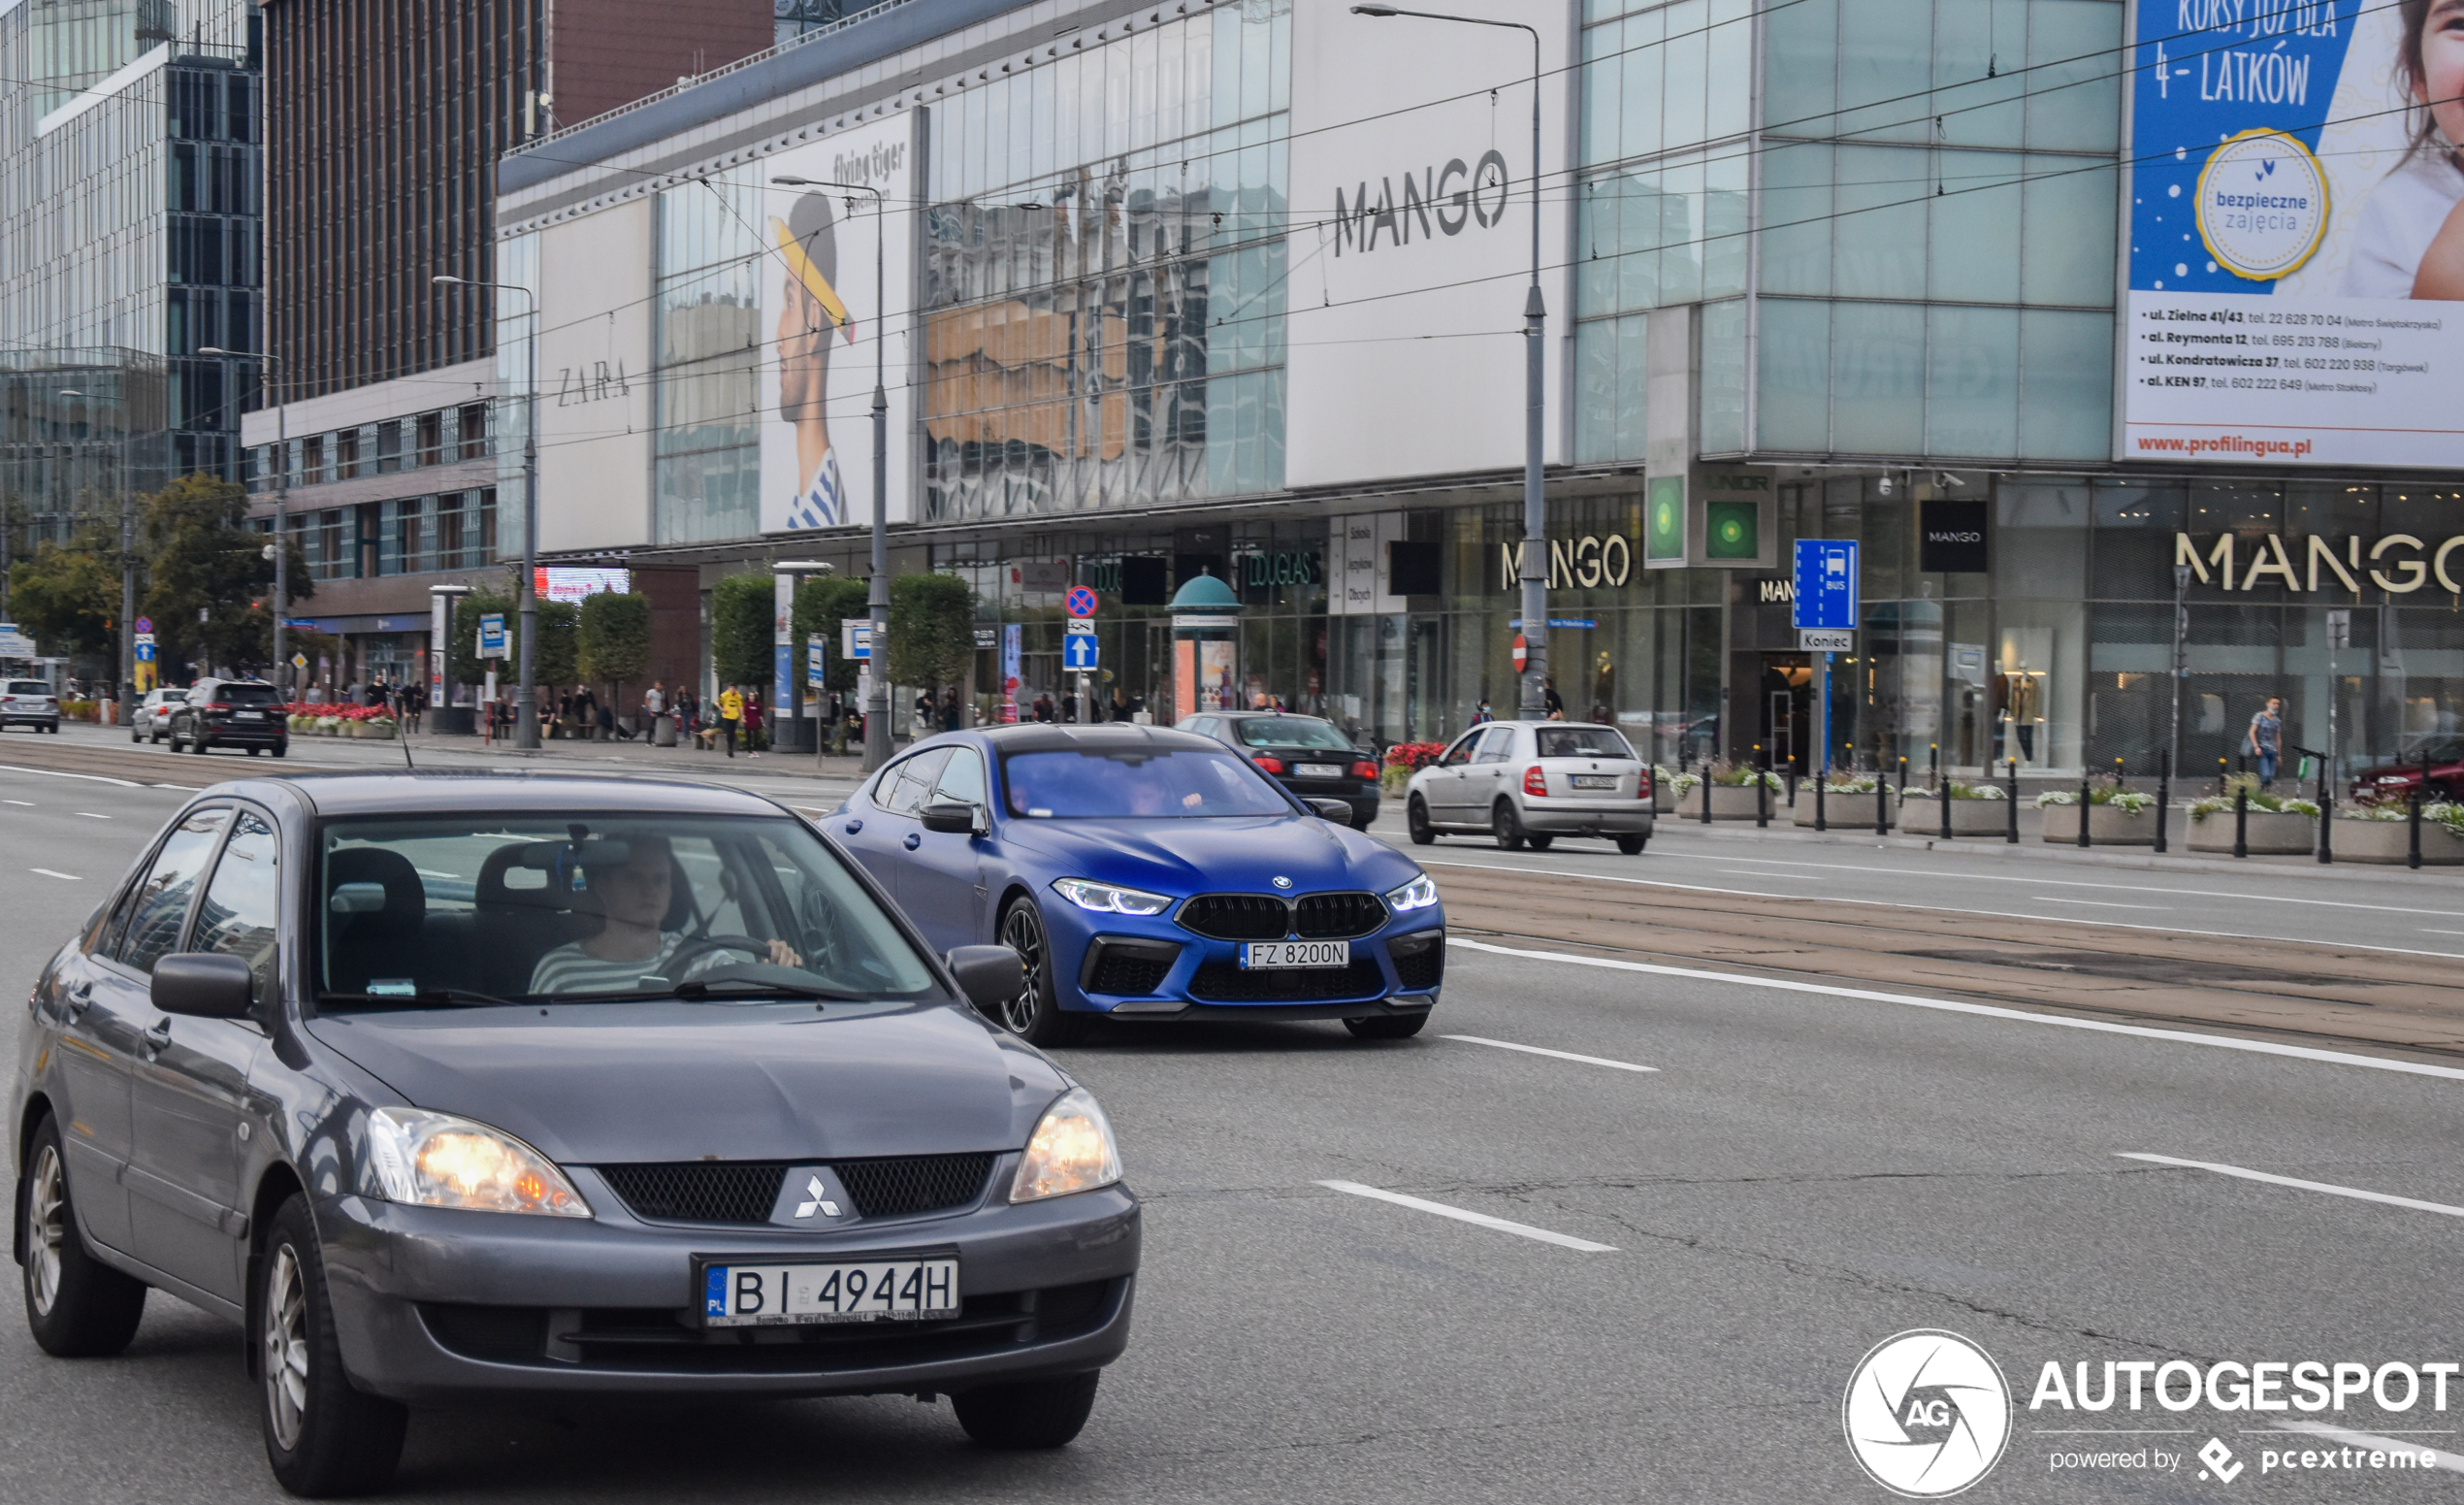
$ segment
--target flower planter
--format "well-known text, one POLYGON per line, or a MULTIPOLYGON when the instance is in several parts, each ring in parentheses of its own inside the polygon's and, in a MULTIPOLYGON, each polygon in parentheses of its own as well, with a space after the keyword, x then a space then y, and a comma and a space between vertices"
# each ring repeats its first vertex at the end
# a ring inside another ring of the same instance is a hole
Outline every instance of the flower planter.
MULTIPOLYGON (((2303 855, 2315 851, 2315 818, 2297 813, 2253 809, 2248 812, 2247 852, 2255 855, 2303 855)), ((2234 844, 2235 815, 2231 809, 2213 812, 2191 822, 2187 847, 2193 852, 2231 854, 2234 844)), ((2337 834, 2341 845, 2342 829, 2337 834)))
MULTIPOLYGON (((1869 832, 1876 827, 1877 800, 1887 799, 1886 795, 1828 793, 1824 796, 1823 810, 1827 830, 1860 829, 1869 832)), ((1808 784, 1800 786, 1793 811, 1793 822, 1797 827, 1812 828, 1816 817, 1816 799, 1813 787, 1808 784)))
MULTIPOLYGON (((1710 786, 1711 816, 1714 821, 1752 821, 1758 812, 1755 786, 1715 785, 1710 786)), ((1703 789, 1698 785, 1672 811, 1674 818, 1700 820, 1703 806, 1703 789)), ((1768 790, 1768 808, 1775 820, 1786 816, 1785 790, 1768 790)))
MULTIPOLYGON (((2333 855, 2337 861, 2406 866, 2410 850, 2410 821, 2339 820, 2333 830, 2333 855)), ((2439 822, 2426 820, 2421 823, 2420 848, 2424 866, 2464 866, 2464 838, 2439 822)))
MULTIPOLYGON (((2135 812, 2108 804, 2090 805, 2089 833, 2091 845, 2153 845, 2156 814, 2153 805, 2135 812)), ((2042 840, 2051 843, 2076 843, 2079 832, 2077 804, 2043 806, 2042 840)))
MULTIPOLYGON (((2008 830, 2010 802, 2003 800, 1953 799, 1950 802, 1953 836, 1958 837, 2006 836, 2008 830)), ((1900 805, 1898 825, 1904 834, 1920 836, 1940 834, 1940 805, 1929 800, 1912 800, 1900 805)))

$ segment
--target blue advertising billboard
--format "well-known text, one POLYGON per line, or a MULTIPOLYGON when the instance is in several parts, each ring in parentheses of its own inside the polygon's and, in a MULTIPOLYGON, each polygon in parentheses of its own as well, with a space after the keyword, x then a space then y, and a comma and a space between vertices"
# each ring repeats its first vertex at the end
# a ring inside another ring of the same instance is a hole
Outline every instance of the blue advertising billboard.
POLYGON ((2447 36, 2435 5, 2416 0, 2140 0, 2134 41, 2128 287, 2124 339, 2122 459, 2300 465, 2452 466, 2464 457, 2464 409, 2439 381, 2464 353, 2464 310, 2445 306, 2464 296, 2464 172, 2454 148, 2464 133, 2464 41, 2447 36))

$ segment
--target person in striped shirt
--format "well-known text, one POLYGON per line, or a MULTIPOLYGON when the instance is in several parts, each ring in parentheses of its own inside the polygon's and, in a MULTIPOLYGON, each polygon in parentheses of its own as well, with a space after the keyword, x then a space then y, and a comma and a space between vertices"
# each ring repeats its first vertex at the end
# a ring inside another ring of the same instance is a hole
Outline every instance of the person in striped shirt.
MULTIPOLYGON (((675 868, 669 837, 656 834, 609 834, 609 845, 623 844, 624 858, 604 865, 585 864, 589 888, 605 922, 600 933, 551 950, 535 965, 529 991, 535 997, 640 991, 645 977, 663 977, 670 984, 733 962, 746 953, 722 949, 705 951, 688 965, 683 978, 666 973, 667 962, 687 939, 682 931, 664 928, 673 896, 675 868)), ((773 937, 757 961, 800 967, 803 959, 784 941, 773 937)))

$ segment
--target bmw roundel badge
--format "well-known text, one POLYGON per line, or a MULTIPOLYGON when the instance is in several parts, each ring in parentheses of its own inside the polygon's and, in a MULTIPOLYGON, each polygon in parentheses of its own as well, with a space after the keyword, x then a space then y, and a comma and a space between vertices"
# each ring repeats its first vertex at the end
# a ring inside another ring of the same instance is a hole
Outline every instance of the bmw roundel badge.
POLYGON ((1272 882, 1279 889, 1289 889, 1292 885, 1292 879, 1287 876, 1278 875, 1273 877, 1272 882))

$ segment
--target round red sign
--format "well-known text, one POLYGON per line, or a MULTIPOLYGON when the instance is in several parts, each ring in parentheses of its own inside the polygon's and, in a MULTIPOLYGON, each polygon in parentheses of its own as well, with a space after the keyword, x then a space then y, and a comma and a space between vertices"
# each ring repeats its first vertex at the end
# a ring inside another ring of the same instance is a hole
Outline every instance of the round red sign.
POLYGON ((1512 661, 1515 671, 1520 674, 1526 669, 1528 660, 1528 645, 1525 638, 1518 633, 1512 640, 1512 661))

